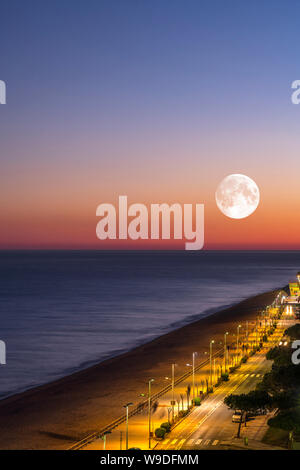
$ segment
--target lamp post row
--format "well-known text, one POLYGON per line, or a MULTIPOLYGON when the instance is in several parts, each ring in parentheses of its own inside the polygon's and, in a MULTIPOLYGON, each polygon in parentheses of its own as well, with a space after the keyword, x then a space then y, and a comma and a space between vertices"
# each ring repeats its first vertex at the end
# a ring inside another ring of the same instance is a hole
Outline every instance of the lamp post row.
MULTIPOLYGON (((148 439, 149 449, 151 449, 151 421, 152 415, 151 408, 152 410, 151 393, 151 385, 154 381, 153 378, 148 381, 148 439)), ((175 385, 175 363, 172 364, 171 388, 172 400, 171 405, 172 419, 174 422, 174 415, 175 397, 174 393, 175 385)), ((195 359, 198 353, 193 351, 192 356, 192 364, 186 364, 186 366, 192 367, 192 391, 193 399, 195 399, 195 359)), ((129 414, 129 407, 134 405, 130 402, 123 406, 126 410, 126 450, 128 450, 129 444, 128 428, 129 414)), ((228 361, 227 338, 229 332, 224 333, 224 369, 226 374, 228 368, 228 361)), ((209 359, 210 366, 210 386, 212 389, 213 383, 212 377, 213 375, 213 363, 212 361, 214 340, 210 340, 210 361, 209 359)), ((237 338, 236 343, 237 359, 239 355, 240 343, 239 344, 240 336, 240 328, 243 326, 239 324, 237 327, 237 338)), ((106 436, 112 432, 110 431, 106 431, 101 437, 103 440, 103 449, 106 449, 106 436)), ((258 327, 257 320, 256 318, 255 326, 256 340, 256 344, 258 344, 258 327)), ((246 339, 248 345, 248 320, 246 323, 246 339)), ((164 378, 169 380, 169 376, 164 378)), ((214 367, 215 369, 215 362, 214 367)))

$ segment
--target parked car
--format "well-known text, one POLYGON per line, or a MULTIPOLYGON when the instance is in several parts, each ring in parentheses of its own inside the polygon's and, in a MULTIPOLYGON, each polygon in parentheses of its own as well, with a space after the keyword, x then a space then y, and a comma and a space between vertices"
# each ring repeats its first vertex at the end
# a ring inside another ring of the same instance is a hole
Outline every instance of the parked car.
POLYGON ((232 422, 235 423, 239 423, 244 421, 244 416, 241 410, 235 410, 233 415, 232 416, 232 422))

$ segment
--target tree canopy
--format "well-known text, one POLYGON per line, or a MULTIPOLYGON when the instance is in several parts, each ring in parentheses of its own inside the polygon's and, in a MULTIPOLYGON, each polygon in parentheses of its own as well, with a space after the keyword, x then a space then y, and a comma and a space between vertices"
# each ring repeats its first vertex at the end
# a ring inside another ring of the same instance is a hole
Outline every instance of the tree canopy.
POLYGON ((295 340, 300 339, 300 325, 299 323, 294 325, 293 326, 288 328, 285 332, 285 335, 289 336, 292 341, 295 340))
POLYGON ((269 409, 273 408, 272 400, 268 393, 263 390, 254 390, 246 394, 235 395, 231 394, 225 398, 224 402, 229 408, 243 411, 244 412, 250 412, 255 413, 269 409))

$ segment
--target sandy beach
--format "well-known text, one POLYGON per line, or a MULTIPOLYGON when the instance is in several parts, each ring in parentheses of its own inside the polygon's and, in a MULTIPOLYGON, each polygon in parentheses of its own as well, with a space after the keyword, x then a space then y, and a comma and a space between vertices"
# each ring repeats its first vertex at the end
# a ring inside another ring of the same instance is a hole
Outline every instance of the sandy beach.
POLYGON ((166 385, 163 377, 170 375, 171 363, 177 363, 176 373, 178 376, 186 372, 186 363, 191 361, 192 351, 198 351, 200 360, 204 360, 211 338, 217 343, 222 340, 225 331, 230 332, 229 341, 234 341, 232 334, 236 332, 237 323, 254 320, 258 312, 267 305, 271 303, 275 296, 275 290, 248 299, 236 305, 184 326, 123 354, 51 383, 5 399, 0 402, 0 418, 2 430, 0 444, 0 449, 66 449, 88 434, 96 431, 123 414, 123 404, 127 402, 140 403, 139 394, 146 393, 148 379, 154 377, 153 392, 157 391, 166 385))

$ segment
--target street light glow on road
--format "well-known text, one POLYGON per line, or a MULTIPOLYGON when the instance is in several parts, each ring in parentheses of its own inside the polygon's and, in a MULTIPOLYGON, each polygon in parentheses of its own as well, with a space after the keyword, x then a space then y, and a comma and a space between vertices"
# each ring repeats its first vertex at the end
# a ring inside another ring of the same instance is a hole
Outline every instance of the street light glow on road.
MULTIPOLYGON (((154 378, 148 379, 148 393, 142 393, 138 396, 148 397, 148 420, 145 413, 131 413, 130 419, 132 423, 130 430, 130 435, 135 444, 144 449, 151 449, 152 433, 159 424, 158 420, 163 423, 164 413, 168 413, 168 423, 176 423, 171 432, 171 437, 156 443, 155 448, 160 449, 180 449, 191 444, 193 435, 198 429, 196 437, 203 436, 204 442, 209 441, 206 435, 212 433, 216 425, 222 432, 232 428, 231 417, 228 416, 228 410, 223 403, 224 396, 234 393, 244 393, 256 384, 268 370, 270 363, 266 361, 265 354, 266 349, 257 349, 256 346, 262 346, 269 349, 277 344, 282 347, 287 347, 289 342, 284 333, 287 325, 295 322, 291 317, 293 310, 292 305, 277 306, 273 306, 258 313, 256 320, 245 321, 245 329, 241 332, 242 324, 238 324, 233 331, 227 331, 223 333, 224 341, 220 342, 219 336, 209 341, 209 351, 201 351, 201 355, 210 354, 209 358, 202 357, 202 364, 197 365, 197 372, 195 361, 198 353, 194 351, 190 353, 193 361, 181 363, 181 367, 188 367, 192 369, 191 373, 183 371, 183 375, 176 377, 176 402, 175 398, 175 363, 171 364, 172 375, 163 378, 171 382, 171 387, 164 387, 160 396, 163 400, 157 403, 159 412, 155 414, 157 410, 152 401, 151 388, 154 378), (204 402, 201 406, 189 406, 189 398, 192 391, 193 398, 198 397, 204 402), (185 417, 178 422, 174 412, 174 407, 177 402, 179 416, 185 417), (223 363, 225 372, 230 372, 230 382, 222 374, 222 367, 223 363), (269 328, 273 327, 273 320, 277 323, 275 333, 269 333, 269 328), (247 361, 240 361, 238 357, 242 351, 247 361), (184 403, 184 394, 186 394, 187 408, 184 403), (184 413, 180 415, 180 403, 184 413), (198 394, 199 383, 202 391, 198 394), (217 409, 224 410, 214 414, 217 409), (185 416, 186 409, 191 411, 185 416), (232 337, 232 344, 227 340, 232 337), (247 351, 243 349, 246 342, 247 351), (251 351, 248 355, 248 345, 251 351), (146 444, 141 444, 144 438, 146 444), (277 316, 284 313, 284 317, 277 316), (213 352, 213 345, 217 346, 213 352), (193 384, 191 389, 191 375, 193 384)), ((127 450, 129 437, 128 428, 129 413, 128 408, 134 404, 131 402, 124 405, 126 412, 126 445, 127 450)), ((106 447, 106 432, 101 436, 104 450, 106 447)), ((115 434, 109 440, 110 448, 116 440, 115 434)))

